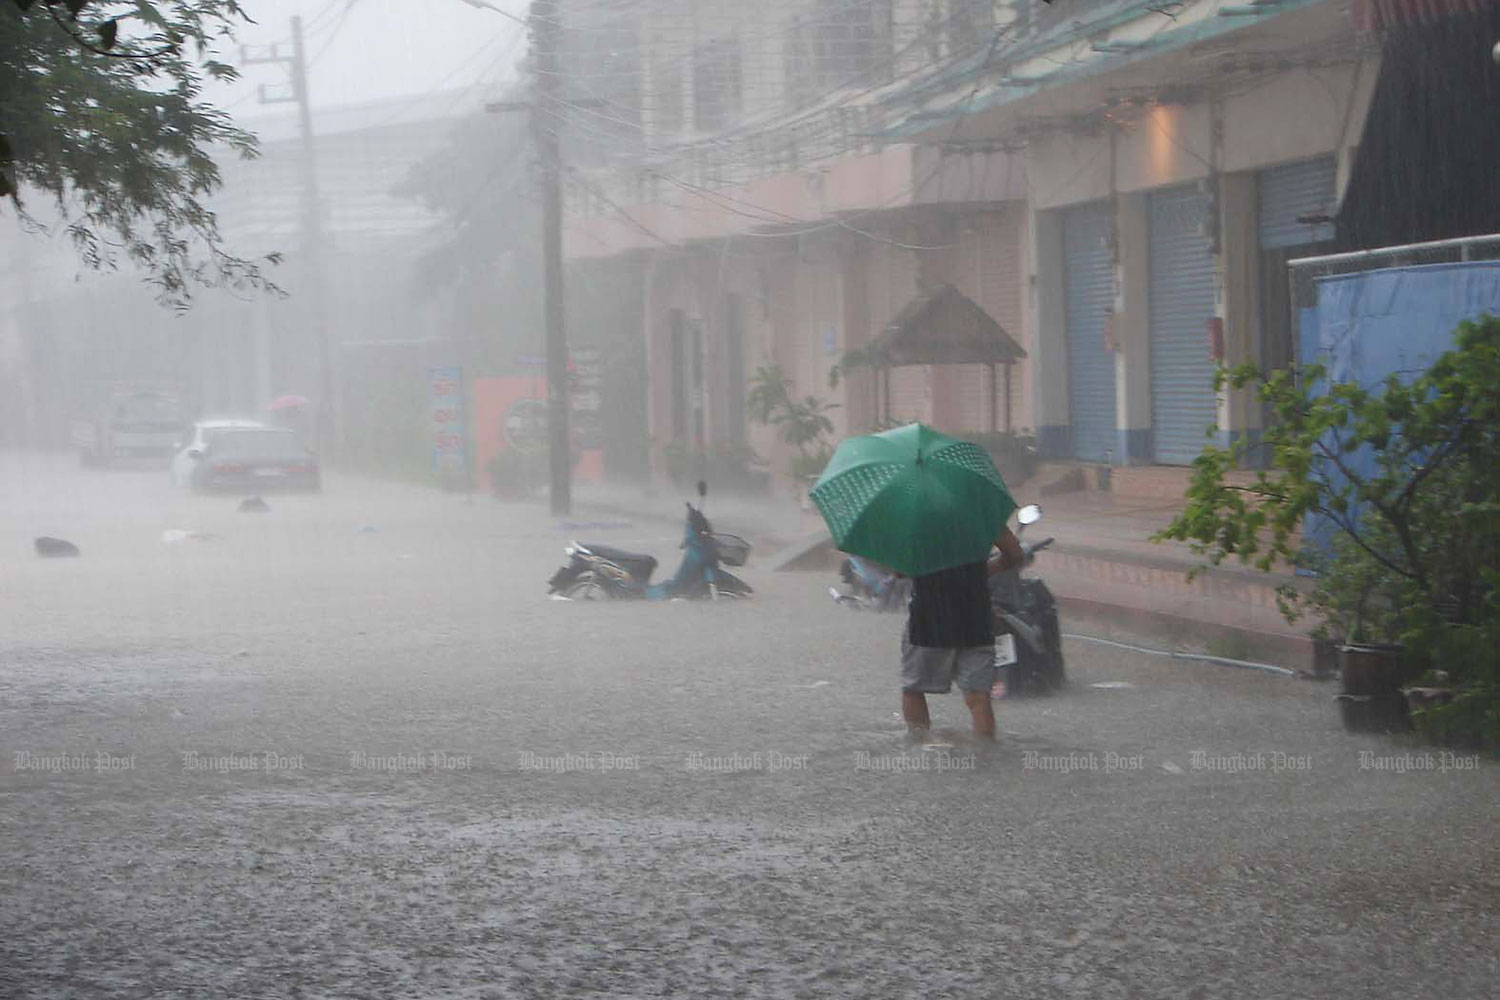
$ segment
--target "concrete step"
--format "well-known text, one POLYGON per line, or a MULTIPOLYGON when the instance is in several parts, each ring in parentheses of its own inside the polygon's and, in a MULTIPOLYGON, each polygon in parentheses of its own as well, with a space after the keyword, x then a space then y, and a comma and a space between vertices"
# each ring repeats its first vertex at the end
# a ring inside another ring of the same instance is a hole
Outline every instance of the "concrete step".
MULTIPOLYGON (((1050 462, 1040 465, 1036 475, 1015 492, 1035 497, 1044 497, 1050 493, 1105 490, 1113 496, 1126 500, 1181 501, 1191 483, 1194 471, 1191 467, 1142 465, 1138 466, 1105 466, 1101 463, 1069 462, 1050 462), (1101 486, 1101 471, 1107 485, 1101 486)), ((1231 484, 1246 485, 1254 480, 1254 472, 1238 469, 1226 477, 1231 484)))
POLYGON ((1107 618, 1166 636, 1179 644, 1224 651, 1239 650, 1238 658, 1262 660, 1310 672, 1316 669, 1314 644, 1304 629, 1287 623, 1277 607, 1276 590, 1280 584, 1302 585, 1297 579, 1232 568, 1211 568, 1193 577, 1192 566, 1177 561, 1075 546, 1039 553, 1033 570, 1057 596, 1065 614, 1107 618))

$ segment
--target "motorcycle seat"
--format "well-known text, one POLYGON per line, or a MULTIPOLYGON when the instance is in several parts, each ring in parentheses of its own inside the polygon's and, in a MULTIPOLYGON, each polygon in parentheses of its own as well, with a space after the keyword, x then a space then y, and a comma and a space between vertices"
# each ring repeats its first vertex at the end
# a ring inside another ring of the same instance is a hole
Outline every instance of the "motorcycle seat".
POLYGON ((634 553, 604 545, 598 545, 587 543, 579 543, 588 551, 599 557, 614 563, 624 569, 642 583, 648 581, 658 564, 656 558, 648 554, 634 553))

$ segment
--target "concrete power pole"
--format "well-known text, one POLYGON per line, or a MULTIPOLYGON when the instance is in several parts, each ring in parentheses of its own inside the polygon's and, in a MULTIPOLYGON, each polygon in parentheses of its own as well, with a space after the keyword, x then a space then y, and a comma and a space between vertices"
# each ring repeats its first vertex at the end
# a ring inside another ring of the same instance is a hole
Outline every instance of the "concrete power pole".
MULTIPOLYGON (((526 23, 531 36, 531 61, 536 77, 531 101, 488 103, 487 112, 529 111, 539 163, 543 230, 544 296, 551 512, 556 516, 571 513, 571 441, 569 429, 568 353, 564 312, 565 292, 562 246, 562 176, 564 169, 559 135, 562 104, 587 107, 602 104, 598 99, 569 100, 561 97, 561 0, 533 0, 526 23)), ((486 3, 464 0, 476 6, 494 7, 486 3)))
POLYGON ((550 509, 555 516, 571 513, 571 458, 567 369, 568 354, 564 310, 564 279, 561 234, 562 208, 561 174, 562 166, 556 99, 559 86, 560 10, 558 0, 533 0, 529 17, 532 40, 532 55, 537 75, 535 97, 530 111, 541 170, 548 419, 550 462, 550 509))
POLYGON ((268 55, 253 56, 242 46, 242 62, 246 65, 277 63, 289 66, 291 96, 270 96, 263 84, 258 90, 261 104, 297 103, 301 139, 302 217, 301 226, 318 359, 319 396, 318 405, 318 435, 322 448, 327 449, 335 442, 339 421, 333 374, 332 353, 326 324, 323 281, 323 261, 324 241, 321 223, 322 216, 308 83, 308 70, 302 18, 294 15, 291 19, 292 53, 282 56, 279 45, 272 45, 268 55))

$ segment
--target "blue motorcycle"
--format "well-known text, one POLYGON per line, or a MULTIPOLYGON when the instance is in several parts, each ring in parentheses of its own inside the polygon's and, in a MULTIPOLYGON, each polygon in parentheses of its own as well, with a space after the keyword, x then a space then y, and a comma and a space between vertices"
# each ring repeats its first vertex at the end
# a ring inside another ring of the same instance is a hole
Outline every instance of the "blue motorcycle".
POLYGON ((714 532, 710 522, 700 509, 687 502, 682 561, 672 579, 653 584, 649 581, 658 564, 653 556, 591 543, 572 542, 564 549, 569 561, 549 579, 549 592, 554 598, 574 600, 615 599, 670 600, 681 599, 735 599, 749 597, 753 591, 747 583, 725 570, 723 566, 742 566, 748 558, 750 544, 738 536, 714 532))

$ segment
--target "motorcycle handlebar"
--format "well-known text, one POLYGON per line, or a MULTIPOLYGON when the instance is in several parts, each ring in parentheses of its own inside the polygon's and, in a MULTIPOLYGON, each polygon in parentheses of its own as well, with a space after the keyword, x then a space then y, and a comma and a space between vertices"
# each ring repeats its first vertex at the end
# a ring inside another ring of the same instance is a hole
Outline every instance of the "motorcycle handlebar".
POLYGON ((1030 564, 1034 559, 1037 553, 1051 545, 1056 540, 1052 537, 1049 537, 1039 542, 1034 544, 1023 543, 1023 548, 1027 564, 1030 564))

